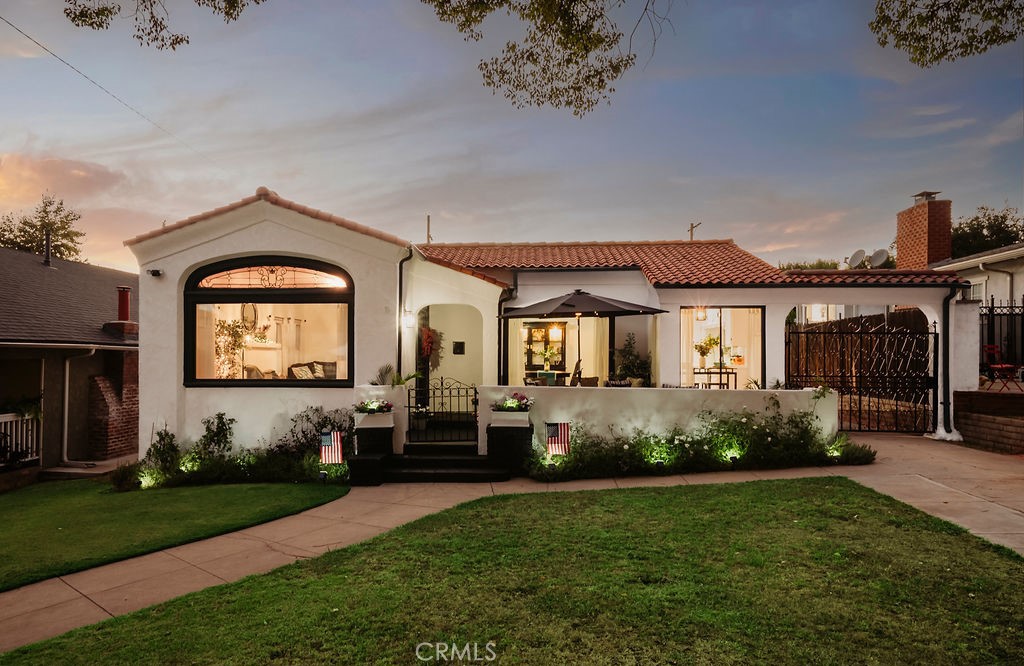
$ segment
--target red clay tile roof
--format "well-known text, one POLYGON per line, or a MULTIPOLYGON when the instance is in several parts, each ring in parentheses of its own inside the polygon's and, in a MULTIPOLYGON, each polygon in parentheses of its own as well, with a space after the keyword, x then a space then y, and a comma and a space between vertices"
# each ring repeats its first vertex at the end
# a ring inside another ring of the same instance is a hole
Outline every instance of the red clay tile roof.
POLYGON ((308 207, 283 198, 262 185, 256 190, 256 194, 227 205, 195 215, 185 219, 135 237, 124 242, 127 247, 138 243, 231 211, 261 200, 317 219, 329 222, 353 231, 404 247, 410 247, 410 242, 395 236, 329 213, 308 207))
POLYGON ((430 260, 476 269, 610 269, 637 268, 656 287, 732 285, 778 283, 784 274, 772 265, 741 249, 731 240, 692 241, 517 243, 424 244, 415 246, 430 260))
POLYGON ((881 269, 870 269, 866 270, 793 270, 785 272, 780 284, 805 286, 831 286, 835 285, 852 286, 953 286, 970 284, 952 271, 881 269))

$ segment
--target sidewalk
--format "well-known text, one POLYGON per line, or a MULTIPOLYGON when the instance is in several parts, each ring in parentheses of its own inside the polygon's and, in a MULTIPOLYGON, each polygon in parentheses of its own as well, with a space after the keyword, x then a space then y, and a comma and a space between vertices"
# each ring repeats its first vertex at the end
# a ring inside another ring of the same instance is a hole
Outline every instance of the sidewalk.
POLYGON ((218 584, 228 582, 363 541, 389 529, 462 502, 493 494, 732 482, 830 475, 845 476, 937 516, 963 526, 971 532, 1024 554, 1024 457, 989 453, 913 436, 863 433, 852 438, 875 448, 879 453, 874 465, 837 468, 808 468, 751 472, 728 472, 617 479, 586 480, 548 484, 527 479, 475 484, 392 484, 376 487, 357 487, 341 499, 305 512, 236 532, 26 586, 0 594, 0 651, 4 651, 218 584))

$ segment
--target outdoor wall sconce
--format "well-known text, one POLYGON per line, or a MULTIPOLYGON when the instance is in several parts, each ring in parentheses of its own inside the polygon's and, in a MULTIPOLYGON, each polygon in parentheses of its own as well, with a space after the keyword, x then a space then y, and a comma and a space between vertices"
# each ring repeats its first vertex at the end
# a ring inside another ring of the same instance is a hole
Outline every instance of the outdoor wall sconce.
POLYGON ((707 321, 707 313, 706 308, 702 307, 698 307, 696 310, 695 317, 696 321, 707 321))
POLYGON ((150 276, 155 277, 160 277, 163 275, 163 271, 160 269, 148 269, 147 272, 150 276))

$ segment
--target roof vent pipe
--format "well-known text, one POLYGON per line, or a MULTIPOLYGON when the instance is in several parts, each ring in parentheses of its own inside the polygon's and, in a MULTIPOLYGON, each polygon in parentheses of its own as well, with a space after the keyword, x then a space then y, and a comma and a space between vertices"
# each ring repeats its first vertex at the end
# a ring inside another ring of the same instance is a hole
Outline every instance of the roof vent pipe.
POLYGON ((131 321, 130 303, 131 287, 127 286, 117 286, 118 296, 118 310, 117 321, 131 321))
POLYGON ((47 227, 44 232, 44 254, 43 265, 47 266, 51 266, 51 252, 52 244, 51 229, 47 227))

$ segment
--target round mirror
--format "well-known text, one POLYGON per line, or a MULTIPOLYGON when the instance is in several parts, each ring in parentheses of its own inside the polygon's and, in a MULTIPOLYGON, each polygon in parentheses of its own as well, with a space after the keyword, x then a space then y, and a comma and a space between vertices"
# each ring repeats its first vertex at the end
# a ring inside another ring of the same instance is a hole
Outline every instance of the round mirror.
POLYGON ((257 318, 257 309, 254 303, 243 303, 241 306, 241 321, 245 330, 249 333, 255 329, 257 318))

